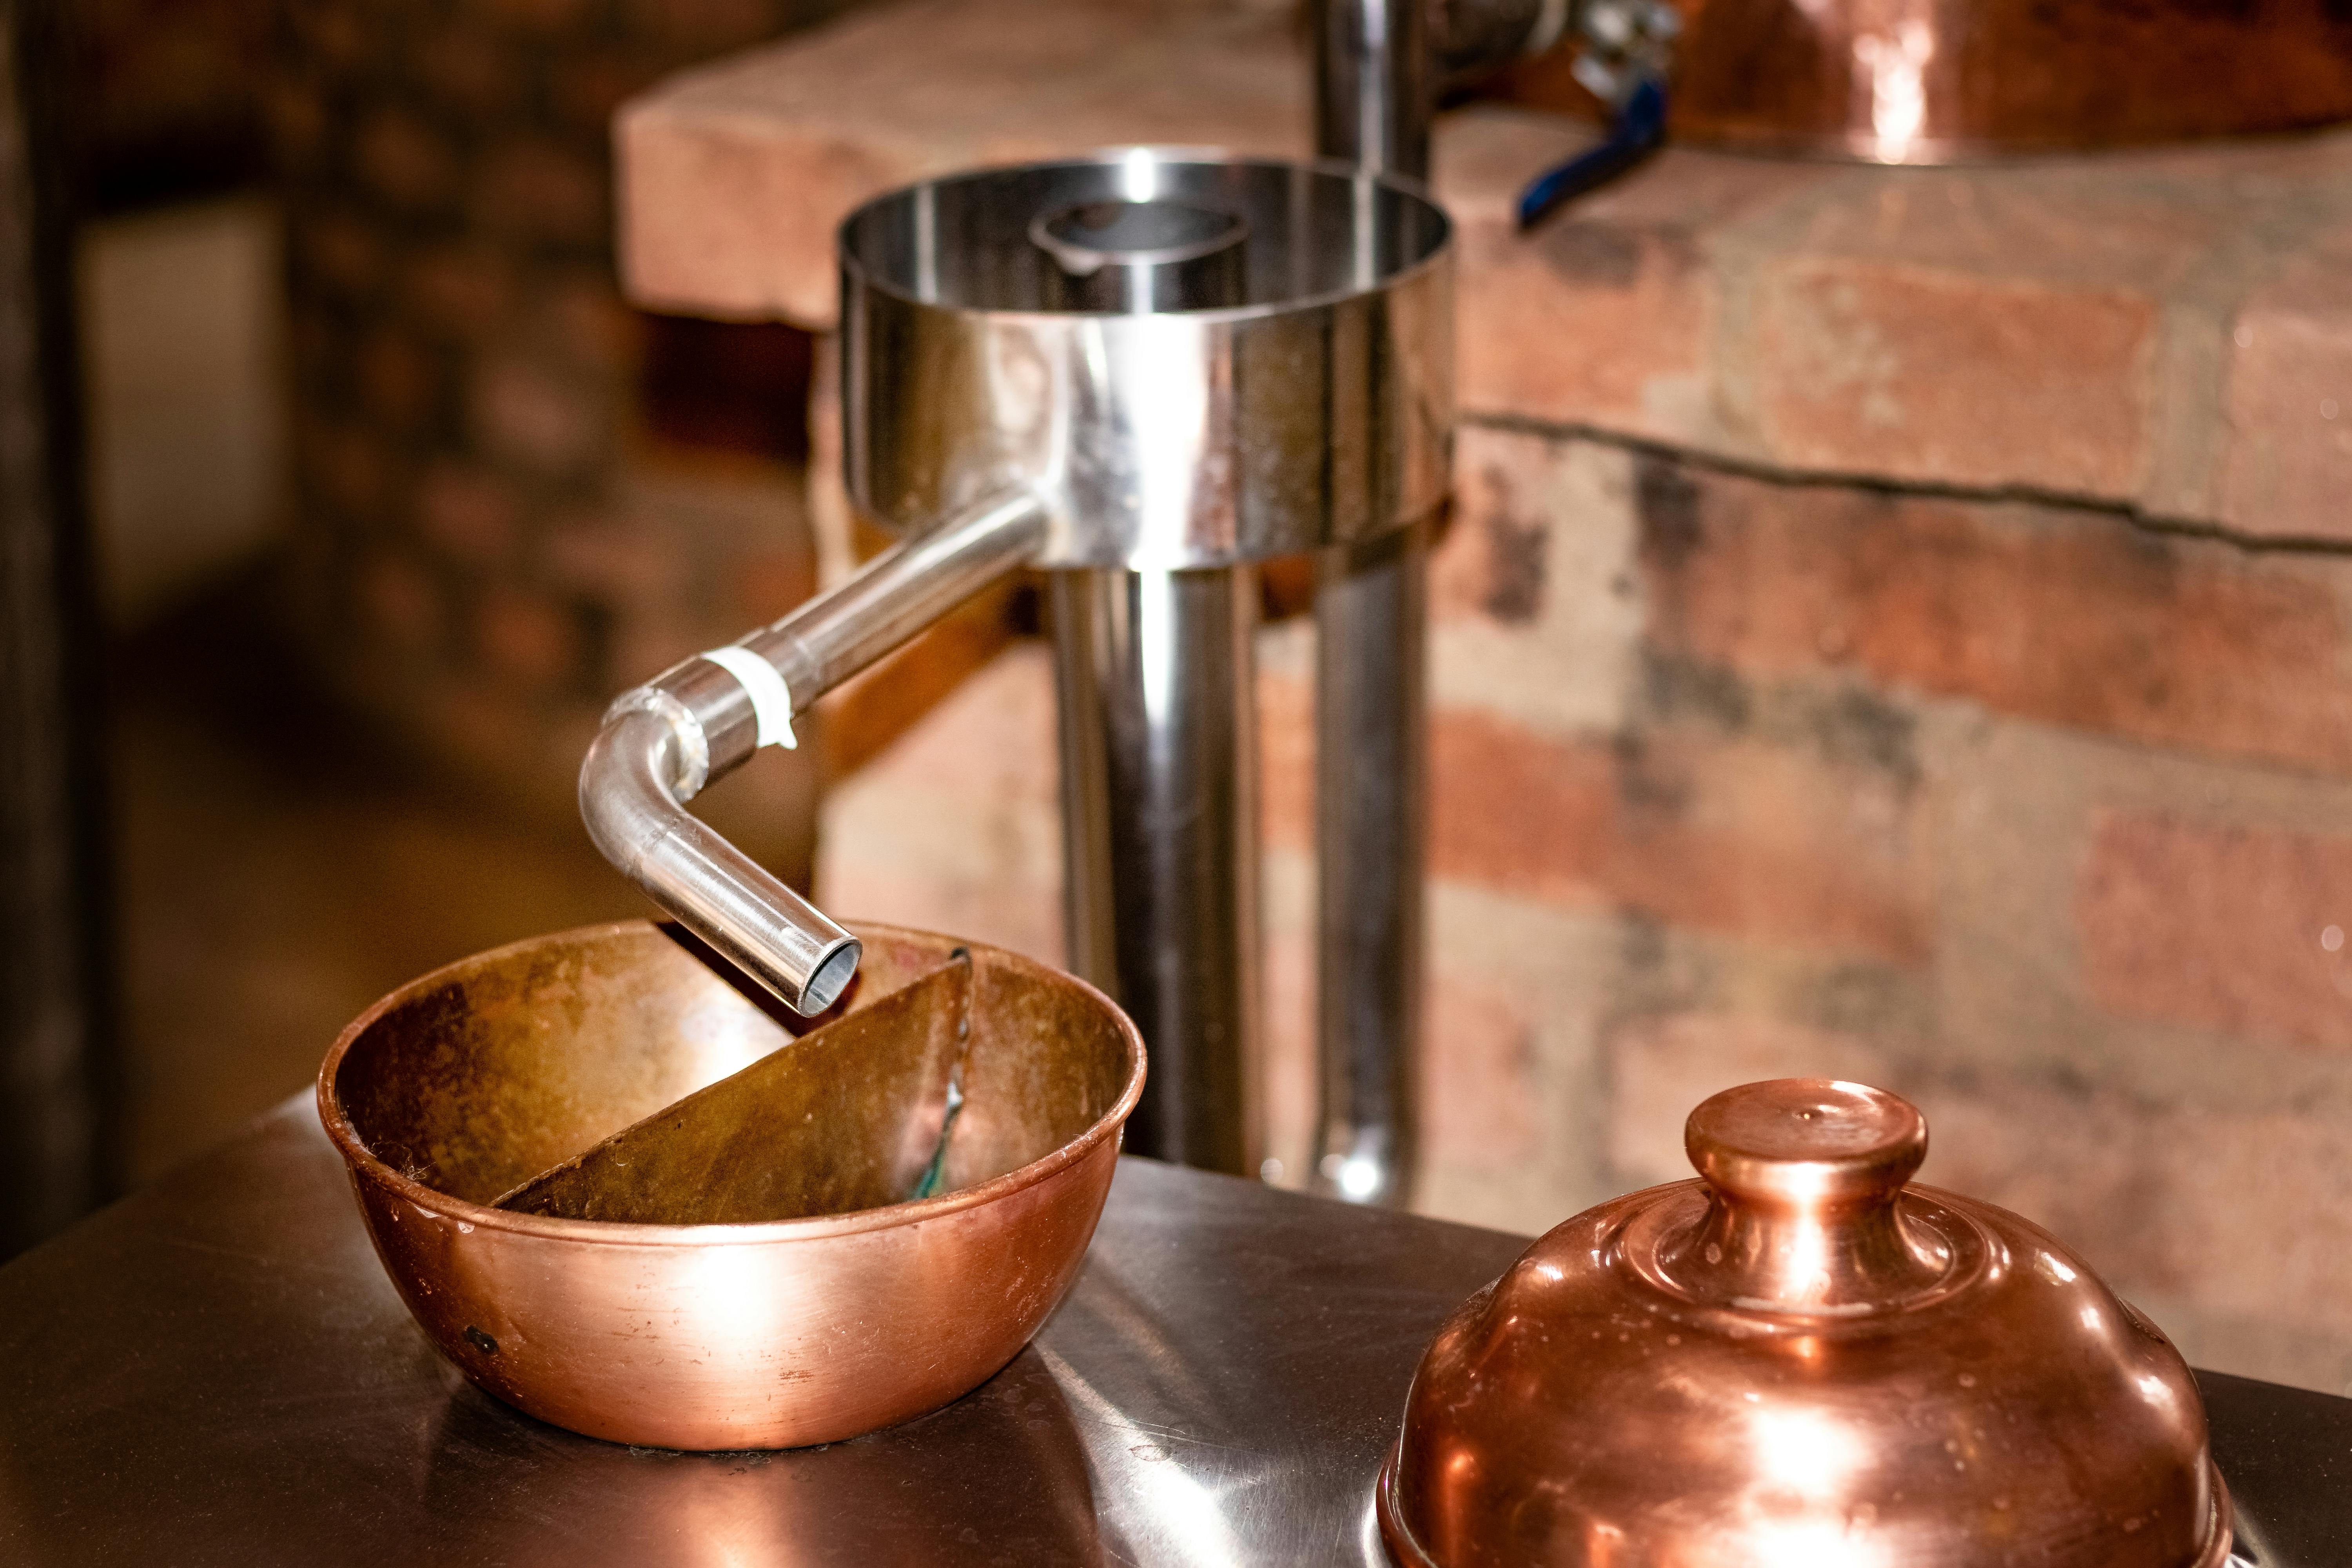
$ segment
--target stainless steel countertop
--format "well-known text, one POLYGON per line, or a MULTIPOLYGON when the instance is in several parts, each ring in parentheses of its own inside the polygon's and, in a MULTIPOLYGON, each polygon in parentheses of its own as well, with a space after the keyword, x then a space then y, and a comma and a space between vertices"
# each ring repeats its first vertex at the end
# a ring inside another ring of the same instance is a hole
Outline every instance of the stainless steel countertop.
MULTIPOLYGON (((630 1565, 1380 1563, 1369 1496, 1419 1354, 1444 1313, 1517 1256, 1523 1238, 1305 1198, 1229 1178, 1125 1160, 1080 1284, 1034 1344, 983 1388, 937 1415, 852 1442, 781 1454, 683 1455, 610 1446, 536 1423, 477 1393, 425 1345, 381 1271, 306 1093, 222 1147, 0 1270, 0 1559, 21 1564, 468 1564, 630 1565)), ((2336 1568, 2352 1560, 2352 1402, 2207 1374, 2217 1454, 2247 1520, 2246 1543, 2262 1568, 2336 1568)))

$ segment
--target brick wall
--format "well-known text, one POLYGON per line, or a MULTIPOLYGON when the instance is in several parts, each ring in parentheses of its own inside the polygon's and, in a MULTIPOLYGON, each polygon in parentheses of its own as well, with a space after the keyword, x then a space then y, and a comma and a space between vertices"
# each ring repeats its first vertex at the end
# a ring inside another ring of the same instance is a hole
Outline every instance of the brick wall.
MULTIPOLYGON (((1694 1101, 1739 1079, 1797 1071, 1857 1074, 1917 1096, 1935 1123, 1929 1176, 2023 1209, 2081 1246, 2206 1363, 2339 1390, 2352 1376, 2343 1194, 2352 1121, 2345 908, 2352 851, 2345 584, 2352 430, 2352 134, 2305 136, 1923 170, 1759 160, 1677 145, 1526 236, 1509 216, 1522 182, 1590 140, 1561 120, 1485 105, 1440 117, 1433 167, 1458 233, 1460 500, 1435 565, 1427 1208, 1533 1230, 1625 1187, 1684 1173, 1677 1132, 1694 1101)), ((903 0, 661 85, 620 117, 632 287, 676 308, 832 324, 828 231, 854 204, 902 179, 1136 140, 1303 152, 1307 66, 1277 9, 1234 0, 903 0)), ((819 889, 834 907, 1058 951, 1052 710, 1045 650, 1025 642, 999 656, 830 796, 819 889)), ((1308 629, 1295 616, 1267 630, 1263 655, 1274 1151, 1296 1179, 1311 1117, 1308 629)))
MULTIPOLYGON (((572 779, 600 709, 614 690, 779 614, 812 591, 815 572, 798 466, 808 339, 780 326, 731 328, 643 315, 624 304, 614 273, 608 120, 616 103, 665 71, 838 9, 828 0, 305 0, 280 8, 280 68, 268 110, 288 203, 298 597, 310 638, 341 689, 445 763, 565 818, 572 779)), ((789 872, 806 864, 814 761, 809 752, 747 771, 711 797, 723 825, 789 872)))
MULTIPOLYGON (((1687 1108, 1727 1083, 1793 1072, 1860 1077, 1915 1097, 1935 1127, 1927 1177, 2020 1209, 2070 1238, 2206 1363, 2339 1389, 2352 1375, 2352 557, 2153 530, 2117 510, 1759 477, 1567 433, 1473 426, 1462 435, 1459 502, 1433 565, 1432 918, 1424 1209, 1532 1231, 1608 1194, 1686 1173, 1678 1135, 1687 1108)), ((1052 710, 1046 650, 1029 644, 1001 659, 830 800, 821 887, 837 905, 1057 951, 1052 710)), ((1306 626, 1274 626, 1263 646, 1275 1151, 1297 1173, 1310 1133, 1312 742, 1306 626)))

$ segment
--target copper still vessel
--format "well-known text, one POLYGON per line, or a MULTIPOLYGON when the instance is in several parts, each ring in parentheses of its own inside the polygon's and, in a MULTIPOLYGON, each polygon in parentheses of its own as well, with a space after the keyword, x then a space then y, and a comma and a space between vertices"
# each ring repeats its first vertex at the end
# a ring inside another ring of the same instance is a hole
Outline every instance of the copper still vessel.
POLYGON ((809 1136, 892 1150, 938 1146, 939 1194, 826 1214, 788 1203, 790 1216, 746 1223, 637 1224, 497 1207, 521 1183, 774 1053, 827 1021, 797 1018, 746 976, 673 929, 632 921, 541 937, 461 961, 402 987, 358 1018, 333 1046, 317 1081, 320 1120, 345 1161, 374 1248, 426 1338, 468 1378, 493 1395, 553 1424, 613 1441, 687 1450, 778 1447, 838 1440, 932 1410, 975 1387, 1015 1356, 1075 1280, 1108 1192, 1124 1122, 1142 1089, 1145 1055, 1136 1027, 1093 987, 1015 954, 926 933, 860 925, 865 962, 838 1012, 868 1008, 961 954, 970 955, 969 1033, 951 1097, 945 1062, 930 1058, 923 1083, 877 1085, 845 1062, 839 1093, 811 1100, 809 1136))
POLYGON ((2231 1546, 2231 1505, 2209 1454, 2203 1406, 2186 1363, 2158 1329, 2105 1289, 2077 1255, 2020 1216, 1960 1195, 1906 1184, 1927 1152, 1927 1126, 1916 1108, 1886 1091, 1828 1079, 1787 1079, 1733 1089, 1701 1104, 1686 1123, 1686 1149, 1702 1176, 1604 1203, 1554 1229, 1448 1321, 1416 1372, 1401 1439, 1379 1481, 1378 1517, 1390 1551, 1407 1568, 2221 1568, 2231 1546))
MULTIPOLYGON (((1650 55, 1671 83, 1668 121, 1677 139, 1742 148, 1901 163, 1950 162, 2005 153, 2117 146, 2306 128, 2352 117, 2352 12, 2325 0, 2257 0, 2221 5, 2203 0, 1579 0, 1565 26, 1529 35, 1542 51, 1507 70, 1501 93, 1526 103, 1591 113, 1596 79, 1587 58, 1650 55)), ((1482 12, 1548 9, 1534 0, 1449 0, 1465 32, 1492 31, 1482 12)))

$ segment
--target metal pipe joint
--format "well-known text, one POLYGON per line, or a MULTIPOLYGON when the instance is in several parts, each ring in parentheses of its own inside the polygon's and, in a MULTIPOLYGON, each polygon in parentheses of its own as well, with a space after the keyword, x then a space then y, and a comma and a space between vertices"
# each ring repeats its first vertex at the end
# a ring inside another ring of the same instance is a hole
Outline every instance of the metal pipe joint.
POLYGON ((1033 556, 1043 535, 1045 511, 1028 489, 1012 488, 992 494, 885 552, 840 587, 727 647, 691 658, 615 700, 583 763, 578 789, 583 817, 598 849, 657 903, 803 1016, 820 1013, 837 1000, 856 971, 862 949, 855 937, 685 809, 686 803, 767 744, 795 745, 792 720, 824 692, 878 659, 1033 556))

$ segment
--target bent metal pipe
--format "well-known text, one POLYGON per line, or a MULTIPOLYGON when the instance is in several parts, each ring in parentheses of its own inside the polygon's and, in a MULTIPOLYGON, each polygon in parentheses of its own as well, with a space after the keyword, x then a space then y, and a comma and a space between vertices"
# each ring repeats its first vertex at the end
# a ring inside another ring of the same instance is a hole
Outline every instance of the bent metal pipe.
MULTIPOLYGON (((876 198, 842 226, 845 478, 859 509, 909 542, 772 628, 683 664, 618 702, 583 773, 583 807, 600 848, 668 910, 803 1011, 821 1011, 856 969, 854 939, 687 815, 685 801, 764 743, 790 744, 793 711, 1016 564, 1055 573, 1069 817, 1072 963, 1135 1012, 1160 1064, 1136 1120, 1139 1149, 1230 1171, 1254 1168, 1248 1092, 1258 1000, 1250 637, 1255 563, 1340 546, 1369 552, 1432 514, 1450 489, 1453 416, 1451 225, 1416 184, 1366 170, 1131 148, 1081 160, 945 176, 876 198)), ((1387 724, 1409 742, 1419 723, 1411 711, 1387 724)))
POLYGON ((687 660, 615 700, 583 765, 579 793, 583 818, 599 850, 661 906, 804 1016, 822 1012, 836 999, 858 965, 857 940, 684 809, 686 802, 767 744, 793 744, 791 716, 1022 563, 1040 536, 1045 514, 1034 495, 1014 488, 990 496, 923 536, 894 547, 835 591, 728 648, 687 660))

